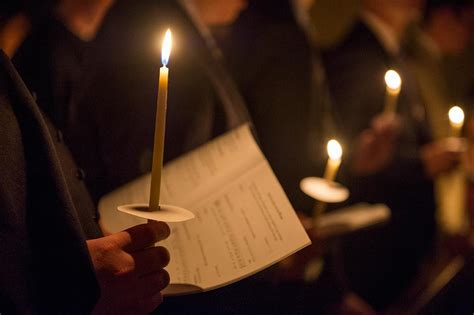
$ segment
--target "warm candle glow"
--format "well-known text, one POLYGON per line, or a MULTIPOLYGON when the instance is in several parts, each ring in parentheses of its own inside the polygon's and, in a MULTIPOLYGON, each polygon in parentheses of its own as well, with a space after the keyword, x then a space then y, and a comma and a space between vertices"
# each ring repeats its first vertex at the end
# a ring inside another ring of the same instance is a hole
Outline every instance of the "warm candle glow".
POLYGON ((337 140, 331 139, 328 143, 327 145, 327 149, 329 157, 326 167, 324 178, 328 181, 334 181, 335 178, 339 167, 341 163, 342 152, 342 148, 338 142, 337 140))
POLYGON ((465 114, 464 116, 464 111, 458 106, 454 106, 449 110, 448 114, 450 122, 452 136, 460 136, 461 132, 464 122, 465 114))
POLYGON ((462 109, 458 106, 453 106, 449 111, 448 115, 451 123, 459 125, 459 124, 463 124, 464 120, 464 113, 462 109))
POLYGON ((168 63, 171 51, 172 41, 171 35, 171 31, 168 29, 165 34, 164 41, 163 39, 162 46, 162 50, 161 55, 162 63, 165 67, 168 63))
POLYGON ((392 70, 388 70, 385 75, 385 80, 387 87, 387 89, 391 91, 396 92, 400 90, 402 81, 399 75, 396 71, 392 70))
POLYGON ((337 160, 341 158, 342 156, 342 148, 339 143, 339 142, 333 139, 331 139, 327 144, 327 151, 330 159, 335 160, 337 160))
POLYGON ((388 70, 385 75, 384 79, 386 84, 386 96, 384 110, 387 113, 394 113, 396 112, 398 96, 401 90, 401 86, 402 82, 400 76, 396 71, 392 70, 388 70))

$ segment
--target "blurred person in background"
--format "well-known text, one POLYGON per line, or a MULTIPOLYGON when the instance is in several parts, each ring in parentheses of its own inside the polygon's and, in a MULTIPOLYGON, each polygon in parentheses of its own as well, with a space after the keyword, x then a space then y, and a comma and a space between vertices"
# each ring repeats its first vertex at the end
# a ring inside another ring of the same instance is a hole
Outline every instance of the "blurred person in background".
MULTIPOLYGON (((299 183, 305 176, 322 176, 327 158, 325 145, 329 139, 339 137, 341 127, 332 115, 332 102, 318 48, 312 41, 309 22, 309 13, 314 1, 270 1, 258 0, 249 2, 249 7, 234 24, 226 45, 226 53, 232 72, 238 83, 251 114, 262 149, 303 222, 311 216, 314 201, 301 191, 299 183)), ((310 230, 315 247, 321 247, 318 254, 304 251, 280 264, 280 274, 274 277, 278 290, 267 290, 277 296, 285 297, 287 303, 271 303, 287 311, 301 312, 312 310, 319 312, 357 312, 369 314, 374 310, 344 286, 343 271, 333 265, 334 261, 327 254, 332 251, 333 245, 325 246, 326 240, 317 237, 317 227, 310 230), (323 266, 316 275, 304 276, 304 270, 315 261, 323 266), (321 254, 328 258, 322 261, 321 254)), ((385 165, 385 153, 381 148, 388 149, 393 145, 383 142, 371 141, 358 147, 370 165, 385 165)), ((368 125, 364 134, 374 139, 380 139, 379 130, 368 125)), ((382 124, 391 128, 392 122, 382 124)))
MULTIPOLYGON (((467 48, 472 36, 472 22, 474 18, 474 1, 452 1, 432 0, 427 2, 424 12, 424 18, 419 29, 414 29, 408 33, 407 48, 409 64, 416 76, 420 89, 421 95, 425 103, 432 133, 435 139, 440 139, 453 136, 447 113, 452 105, 460 105, 468 115, 466 125, 469 126, 470 107, 465 98, 458 95, 451 88, 446 75, 446 58, 460 56, 467 48)), ((438 212, 438 219, 442 232, 450 237, 451 241, 460 240, 459 236, 468 234, 469 228, 467 207, 468 187, 464 169, 473 169, 468 165, 464 165, 436 180, 436 192, 438 212)), ((447 139, 453 146, 453 150, 463 150, 466 148, 452 139, 447 139)), ((462 78, 466 73, 462 72, 457 75, 462 78)), ((470 160, 464 158, 465 163, 470 160)))
POLYGON ((433 142, 427 119, 425 108, 420 98, 418 86, 406 65, 405 57, 401 47, 402 36, 408 24, 420 18, 423 1, 413 0, 400 0, 380 1, 364 0, 361 4, 361 13, 351 30, 337 46, 325 52, 324 59, 333 101, 334 116, 340 126, 345 145, 351 149, 358 141, 358 136, 369 126, 394 118, 399 122, 386 139, 378 138, 383 142, 391 142, 385 163, 376 168, 371 168, 367 160, 357 158, 357 150, 348 153, 344 182, 349 186, 351 193, 350 202, 386 203, 392 211, 391 221, 383 227, 355 235, 344 247, 345 266, 351 288, 380 311, 395 301, 415 277, 422 262, 431 249, 435 232, 433 178, 455 166, 459 160, 459 152, 451 152, 447 146, 437 142, 433 142), (384 107, 386 88, 384 80, 385 71, 394 68, 402 77, 402 85, 395 114, 384 112, 384 107))
MULTIPOLYGON (((408 60, 419 83, 421 94, 430 113, 428 116, 433 133, 436 138, 450 136, 448 118, 446 113, 453 104, 461 104, 464 100, 451 90, 446 77, 444 59, 451 56, 459 56, 467 49, 472 36, 472 28, 474 17, 474 3, 468 0, 461 1, 426 0, 423 18, 418 29, 410 30, 407 35, 405 50, 408 56, 408 60)), ((465 76, 462 72, 458 76, 465 76)))

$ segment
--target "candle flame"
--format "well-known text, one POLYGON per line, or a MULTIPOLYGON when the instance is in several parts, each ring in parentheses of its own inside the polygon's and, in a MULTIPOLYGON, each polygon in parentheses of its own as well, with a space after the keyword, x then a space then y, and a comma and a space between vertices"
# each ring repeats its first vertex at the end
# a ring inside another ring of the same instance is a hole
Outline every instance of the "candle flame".
POLYGON ((169 60, 171 49, 172 44, 171 31, 168 29, 165 34, 165 36, 162 45, 162 51, 161 56, 162 60, 162 64, 165 66, 167 65, 169 60))
POLYGON ((458 106, 453 106, 449 111, 448 113, 449 119, 453 124, 459 125, 463 124, 464 120, 464 113, 462 109, 458 106))
POLYGON ((331 139, 327 144, 327 151, 330 159, 332 160, 336 160, 341 159, 342 155, 342 148, 338 141, 331 139))
POLYGON ((385 75, 385 81, 388 88, 395 91, 400 89, 402 81, 399 75, 396 71, 392 70, 388 70, 385 75))

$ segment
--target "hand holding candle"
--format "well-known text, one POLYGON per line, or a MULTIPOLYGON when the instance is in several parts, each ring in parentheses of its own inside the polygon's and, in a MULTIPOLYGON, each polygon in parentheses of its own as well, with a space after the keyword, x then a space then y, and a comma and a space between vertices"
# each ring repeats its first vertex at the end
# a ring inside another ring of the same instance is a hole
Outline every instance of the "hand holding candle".
POLYGON ((448 114, 450 122, 451 128, 451 135, 455 137, 460 137, 464 122, 464 113, 462 109, 458 106, 454 106, 449 110, 448 114))
POLYGON ((168 63, 171 50, 171 31, 168 29, 165 35, 162 46, 162 62, 163 66, 160 68, 156 115, 153 154, 153 160, 151 176, 149 211, 155 211, 159 210, 159 205, 163 159, 166 115, 168 84, 168 72, 167 63, 168 63))
POLYGON ((388 70, 385 75, 384 79, 386 84, 386 99, 385 104, 384 111, 388 113, 392 113, 396 112, 397 102, 398 96, 401 90, 401 86, 402 82, 400 76, 396 71, 392 70, 388 70))
POLYGON ((320 216, 324 211, 327 203, 334 203, 341 202, 347 199, 349 195, 349 192, 347 188, 339 184, 334 182, 336 175, 341 163, 342 153, 342 148, 337 140, 331 139, 327 144, 327 149, 329 157, 324 174, 324 178, 318 177, 305 177, 300 183, 300 187, 304 193, 305 193, 316 200, 313 209, 313 225, 316 227, 320 216))
MULTIPOLYGON (((322 186, 327 188, 326 194, 332 195, 336 192, 332 186, 328 184, 333 182, 336 176, 338 170, 341 163, 342 152, 342 148, 337 140, 332 139, 327 142, 327 150, 329 157, 326 167, 325 171, 324 178, 326 185, 322 186)), ((313 208, 313 225, 316 226, 321 215, 325 210, 326 206, 326 202, 321 200, 317 200, 313 208)))

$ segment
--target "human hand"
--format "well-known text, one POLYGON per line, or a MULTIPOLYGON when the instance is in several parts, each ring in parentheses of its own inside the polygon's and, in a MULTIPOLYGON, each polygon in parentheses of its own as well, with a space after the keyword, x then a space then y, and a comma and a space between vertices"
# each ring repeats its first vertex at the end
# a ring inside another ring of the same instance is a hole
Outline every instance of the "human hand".
POLYGON ((395 141, 401 133, 402 129, 402 119, 398 114, 390 112, 383 112, 383 113, 376 115, 372 120, 370 125, 372 130, 377 134, 377 136, 386 138, 390 141, 395 141))
POLYGON ((147 314, 156 308, 162 301, 161 291, 169 284, 169 274, 163 269, 169 262, 169 252, 163 247, 153 247, 155 243, 168 237, 170 233, 169 226, 162 222, 149 221, 149 223, 135 226, 129 229, 97 239, 86 241, 101 289, 101 296, 94 310, 94 314, 147 314))
POLYGON ((457 256, 460 255, 466 256, 474 251, 474 240, 472 234, 466 233, 468 234, 458 234, 448 235, 444 241, 450 253, 457 256))
POLYGON ((474 142, 473 144, 471 140, 470 142, 466 147, 466 151, 463 153, 461 158, 463 170, 464 170, 467 176, 470 180, 474 180, 474 142))
POLYGON ((353 152, 352 165, 352 170, 356 175, 363 176, 372 174, 384 168, 392 161, 397 140, 401 130, 402 124, 399 116, 392 113, 383 113, 374 117, 371 123, 371 127, 363 131, 358 138, 353 152))
POLYGON ((332 308, 329 313, 336 314, 344 314, 365 315, 374 315, 378 313, 365 301, 359 296, 353 292, 349 292, 344 295, 340 304, 332 308))
POLYGON ((313 225, 313 219, 300 212, 296 213, 312 242, 313 243, 303 249, 281 261, 278 266, 278 273, 277 277, 281 280, 286 281, 304 281, 306 271, 308 264, 322 257, 325 250, 324 246, 325 242, 313 225))
POLYGON ((446 138, 432 142, 423 146, 420 152, 422 162, 424 166, 425 172, 430 178, 434 178, 442 173, 450 170, 456 166, 459 162, 463 151, 465 151, 465 147, 463 139, 454 137, 446 138))

